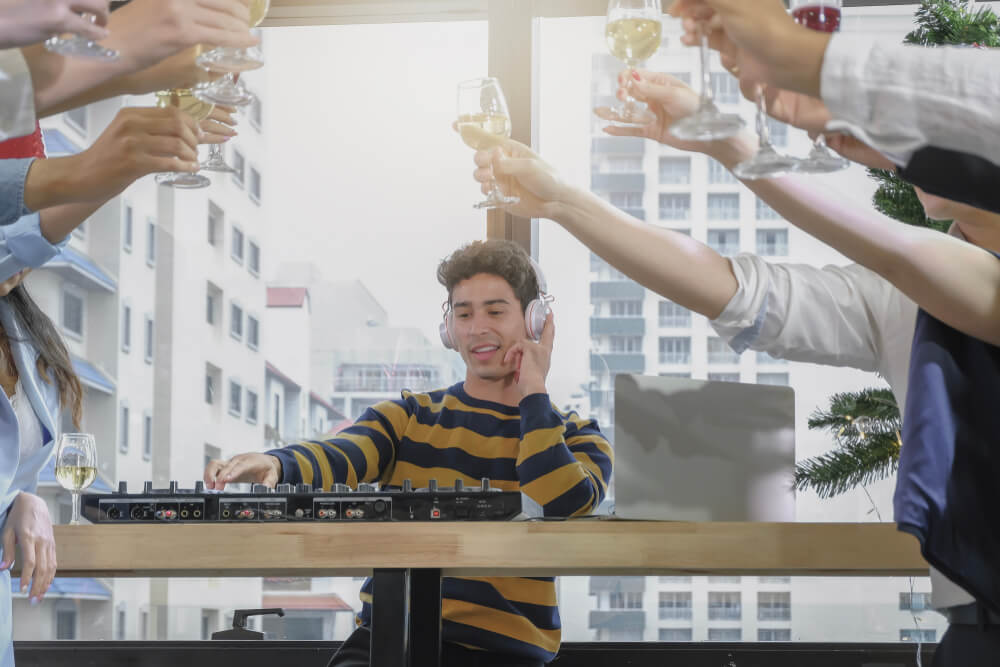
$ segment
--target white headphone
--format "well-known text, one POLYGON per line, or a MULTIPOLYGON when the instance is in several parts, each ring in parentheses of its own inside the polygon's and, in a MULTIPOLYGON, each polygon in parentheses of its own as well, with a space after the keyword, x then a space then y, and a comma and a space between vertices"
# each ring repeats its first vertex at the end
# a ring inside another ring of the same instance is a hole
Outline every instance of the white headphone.
MULTIPOLYGON (((549 304, 555 299, 547 293, 547 284, 540 266, 529 256, 529 260, 533 269, 538 287, 538 296, 527 305, 524 314, 525 318, 526 332, 529 338, 537 342, 541 337, 545 322, 551 311, 549 304)), ((444 310, 443 321, 440 325, 439 330, 442 343, 447 349, 458 350, 452 333, 453 315, 449 299, 443 305, 444 310)))

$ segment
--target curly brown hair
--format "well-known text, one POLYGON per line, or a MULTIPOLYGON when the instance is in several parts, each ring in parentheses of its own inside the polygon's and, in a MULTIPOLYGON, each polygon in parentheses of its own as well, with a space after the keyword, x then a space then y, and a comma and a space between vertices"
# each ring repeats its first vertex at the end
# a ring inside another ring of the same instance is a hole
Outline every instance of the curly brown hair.
POLYGON ((528 253, 514 241, 491 239, 484 241, 474 241, 458 249, 440 263, 437 272, 438 281, 448 290, 448 303, 451 304, 452 293, 456 285, 462 281, 482 273, 496 275, 504 279, 511 287, 520 302, 522 310, 539 295, 538 281, 528 253))

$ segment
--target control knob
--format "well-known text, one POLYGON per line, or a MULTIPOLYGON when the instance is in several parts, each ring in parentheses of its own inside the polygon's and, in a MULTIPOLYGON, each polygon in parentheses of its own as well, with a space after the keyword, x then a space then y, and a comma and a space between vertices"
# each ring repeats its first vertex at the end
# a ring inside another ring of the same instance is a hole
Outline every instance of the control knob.
POLYGON ((279 483, 276 487, 276 493, 292 493, 294 490, 294 485, 287 483, 279 483))
POLYGON ((269 493, 270 489, 266 484, 254 483, 251 489, 251 495, 265 494, 269 493))
POLYGON ((121 494, 127 494, 127 482, 125 481, 120 481, 118 485, 118 493, 121 494))
POLYGON ((431 493, 436 493, 438 490, 438 481, 433 478, 428 481, 427 491, 431 493))
POLYGON ((146 494, 151 494, 152 492, 152 482, 150 481, 145 481, 143 485, 143 493, 146 494))
POLYGON ((413 488, 411 479, 404 479, 402 483, 402 491, 406 493, 412 492, 413 488))
POLYGON ((307 483, 300 483, 295 485, 295 492, 298 493, 307 494, 312 492, 312 485, 307 483))
POLYGON ((197 481, 195 482, 194 491, 196 493, 204 493, 205 489, 203 481, 197 481))

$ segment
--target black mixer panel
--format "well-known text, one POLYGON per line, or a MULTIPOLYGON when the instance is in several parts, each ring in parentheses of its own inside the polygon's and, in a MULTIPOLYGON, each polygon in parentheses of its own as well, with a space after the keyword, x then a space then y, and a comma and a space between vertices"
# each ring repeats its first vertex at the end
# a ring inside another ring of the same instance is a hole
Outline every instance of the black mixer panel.
POLYGON ((84 516, 93 523, 165 523, 306 521, 310 522, 383 521, 504 521, 517 517, 522 511, 521 494, 490 488, 489 480, 483 479, 481 486, 465 487, 459 479, 453 487, 439 487, 433 479, 427 488, 415 489, 406 481, 401 489, 391 487, 380 489, 362 483, 356 491, 340 483, 329 491, 314 491, 309 484, 280 484, 274 489, 256 483, 249 493, 208 492, 201 481, 192 489, 180 489, 174 481, 168 489, 155 489, 146 481, 142 493, 129 493, 123 481, 115 494, 85 494, 82 499, 84 516))

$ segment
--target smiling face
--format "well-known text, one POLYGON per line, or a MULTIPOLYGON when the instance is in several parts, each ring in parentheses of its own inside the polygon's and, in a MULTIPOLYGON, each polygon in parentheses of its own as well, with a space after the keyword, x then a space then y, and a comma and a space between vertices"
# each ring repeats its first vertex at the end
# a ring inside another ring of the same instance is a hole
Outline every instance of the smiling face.
POLYGON ((467 365, 467 377, 485 380, 499 380, 509 377, 515 370, 514 363, 502 363, 508 348, 526 337, 524 314, 518 299, 508 282, 503 278, 494 274, 478 273, 456 284, 451 294, 452 312, 452 334, 460 354, 467 365))

